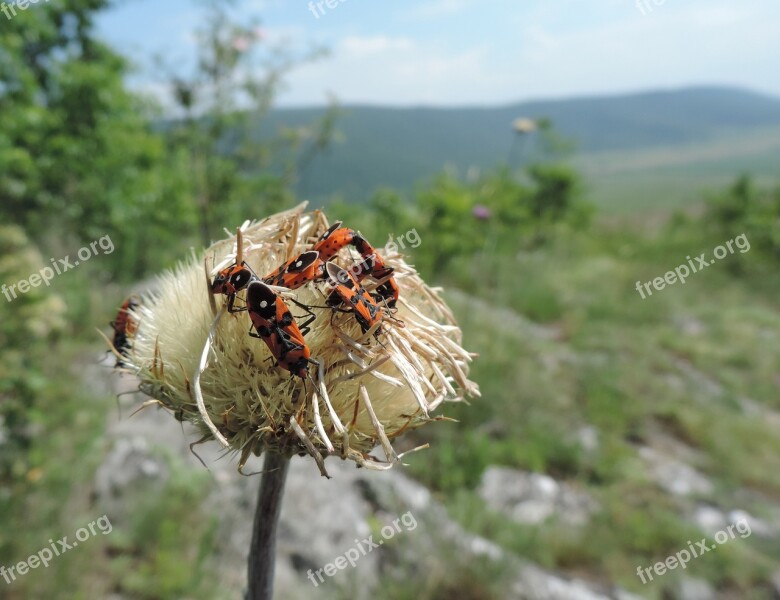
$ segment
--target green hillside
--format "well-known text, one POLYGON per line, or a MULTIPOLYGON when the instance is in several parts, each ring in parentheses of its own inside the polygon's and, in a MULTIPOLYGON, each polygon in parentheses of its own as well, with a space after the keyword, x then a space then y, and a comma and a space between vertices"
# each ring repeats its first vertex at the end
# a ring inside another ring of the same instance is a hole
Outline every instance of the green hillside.
POLYGON ((650 212, 698 204, 702 197, 724 187, 739 173, 750 173, 763 185, 774 185, 780 170, 780 127, 751 130, 742 134, 722 135, 704 142, 660 146, 624 151, 611 151, 582 154, 573 161, 587 182, 587 197, 595 204, 608 212, 650 212))
MULTIPOLYGON (((533 138, 517 143, 510 126, 516 117, 550 118, 561 136, 576 143, 575 161, 584 173, 595 202, 609 209, 676 206, 707 188, 720 186, 740 171, 750 170, 760 178, 777 173, 780 144, 780 100, 740 89, 705 87, 614 96, 531 102, 492 108, 398 108, 355 106, 344 107, 338 123, 339 138, 326 154, 313 161, 299 183, 298 192, 318 203, 337 195, 358 203, 381 185, 407 190, 449 165, 463 173, 475 168, 484 169, 512 158, 514 165, 530 159, 539 145, 533 138), (642 189, 644 196, 641 202, 625 197, 628 189, 642 189)), ((283 127, 300 128, 312 122, 322 112, 321 108, 276 110, 265 124, 267 133, 283 127)))

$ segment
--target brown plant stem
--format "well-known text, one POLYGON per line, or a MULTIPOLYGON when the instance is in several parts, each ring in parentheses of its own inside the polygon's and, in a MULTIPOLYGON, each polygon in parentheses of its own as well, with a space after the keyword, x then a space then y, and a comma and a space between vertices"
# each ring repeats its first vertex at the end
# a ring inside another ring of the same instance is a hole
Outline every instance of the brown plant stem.
POLYGON ((254 521, 253 532, 248 561, 248 591, 245 600, 272 600, 273 595, 276 537, 277 527, 280 515, 285 484, 290 462, 290 457, 268 451, 264 460, 254 521))

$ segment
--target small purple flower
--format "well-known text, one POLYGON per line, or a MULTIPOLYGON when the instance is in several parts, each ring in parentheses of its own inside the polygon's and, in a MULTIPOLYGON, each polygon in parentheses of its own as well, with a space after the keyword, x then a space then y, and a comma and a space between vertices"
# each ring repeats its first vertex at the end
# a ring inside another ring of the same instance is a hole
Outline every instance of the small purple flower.
POLYGON ((486 220, 490 219, 492 213, 489 208, 481 204, 478 204, 473 207, 472 211, 472 215, 475 219, 482 220, 486 220))

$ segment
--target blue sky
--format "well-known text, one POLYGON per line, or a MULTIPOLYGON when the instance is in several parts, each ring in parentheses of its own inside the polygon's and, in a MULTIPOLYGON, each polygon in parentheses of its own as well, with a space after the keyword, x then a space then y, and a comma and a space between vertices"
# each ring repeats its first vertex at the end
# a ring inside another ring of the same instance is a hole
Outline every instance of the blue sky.
MULTIPOLYGON (((336 6, 314 16, 307 0, 244 0, 237 3, 235 14, 245 20, 259 19, 268 41, 290 40, 290 46, 302 49, 313 42, 330 48, 331 56, 293 72, 279 104, 290 106, 323 104, 330 92, 342 102, 399 105, 494 105, 529 99, 600 94, 704 84, 737 85, 780 96, 780 1, 768 0, 331 0, 336 6)), ((152 54, 166 54, 171 62, 186 65, 193 55, 193 33, 204 17, 193 0, 126 0, 98 20, 100 35, 136 62, 139 71, 130 79, 133 87, 154 93, 159 90, 150 61, 152 54)))

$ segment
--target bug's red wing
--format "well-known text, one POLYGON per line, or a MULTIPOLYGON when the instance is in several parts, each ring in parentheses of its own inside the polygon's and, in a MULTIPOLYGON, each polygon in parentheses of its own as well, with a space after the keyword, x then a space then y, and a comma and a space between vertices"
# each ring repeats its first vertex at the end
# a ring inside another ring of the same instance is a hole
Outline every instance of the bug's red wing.
POLYGON ((320 260, 327 261, 337 254, 341 249, 353 243, 357 235, 356 232, 348 228, 335 228, 341 223, 336 223, 325 233, 315 245, 313 249, 319 252, 320 260))
POLYGON ((320 277, 321 265, 318 252, 313 250, 302 253, 297 257, 288 261, 271 273, 265 276, 263 280, 266 284, 285 287, 292 289, 296 289, 320 277))

